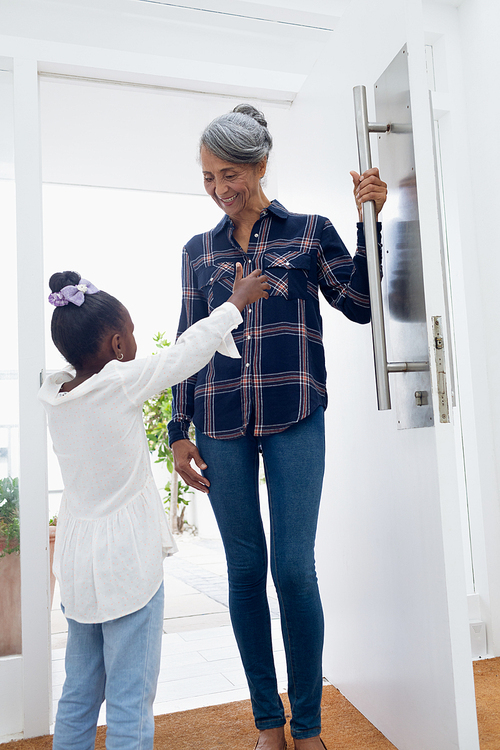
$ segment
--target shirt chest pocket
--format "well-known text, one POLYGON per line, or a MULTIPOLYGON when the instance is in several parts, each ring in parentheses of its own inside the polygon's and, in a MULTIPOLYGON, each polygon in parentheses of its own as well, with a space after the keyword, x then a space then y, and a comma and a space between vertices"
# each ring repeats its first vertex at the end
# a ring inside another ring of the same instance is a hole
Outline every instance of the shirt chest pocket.
POLYGON ((232 293, 235 274, 235 264, 227 262, 216 265, 203 267, 197 272, 198 286, 203 292, 207 300, 210 309, 217 307, 224 303, 232 293))
POLYGON ((311 258, 310 254, 292 252, 281 254, 271 252, 266 254, 264 261, 264 273, 268 276, 271 287, 270 296, 281 296, 287 299, 304 299, 309 296, 308 291, 308 281, 311 258))

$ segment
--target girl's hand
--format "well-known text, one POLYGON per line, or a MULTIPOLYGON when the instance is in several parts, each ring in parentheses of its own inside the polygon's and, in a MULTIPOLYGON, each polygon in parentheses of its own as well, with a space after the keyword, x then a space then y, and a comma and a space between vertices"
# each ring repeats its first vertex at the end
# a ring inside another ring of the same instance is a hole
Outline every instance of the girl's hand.
POLYGON ((246 305, 254 302, 260 298, 268 298, 269 296, 266 290, 270 289, 267 276, 263 275, 260 270, 256 270, 249 274, 247 277, 243 278, 243 269, 241 263, 236 263, 236 267, 235 280, 233 286, 233 293, 228 301, 232 302, 238 309, 241 313, 246 305))
POLYGON ((359 221, 362 221, 362 203, 370 200, 375 202, 375 212, 377 217, 382 208, 387 198, 387 184, 380 179, 378 168, 372 168, 361 175, 354 171, 350 172, 353 180, 354 188, 354 194, 359 217, 359 221))

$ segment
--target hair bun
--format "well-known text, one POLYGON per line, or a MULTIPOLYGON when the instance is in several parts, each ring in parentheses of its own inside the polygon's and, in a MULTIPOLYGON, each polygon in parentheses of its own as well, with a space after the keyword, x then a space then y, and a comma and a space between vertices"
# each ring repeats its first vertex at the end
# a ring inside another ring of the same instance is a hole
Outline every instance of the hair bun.
POLYGON ((80 282, 81 276, 79 273, 71 271, 67 271, 63 272, 58 272, 54 274, 50 277, 49 286, 52 292, 58 292, 65 287, 71 285, 76 285, 80 282))
POLYGON ((264 114, 251 105, 243 103, 244 104, 237 105, 233 110, 233 112, 238 113, 245 114, 251 117, 255 120, 262 126, 267 128, 267 122, 265 118, 264 114))

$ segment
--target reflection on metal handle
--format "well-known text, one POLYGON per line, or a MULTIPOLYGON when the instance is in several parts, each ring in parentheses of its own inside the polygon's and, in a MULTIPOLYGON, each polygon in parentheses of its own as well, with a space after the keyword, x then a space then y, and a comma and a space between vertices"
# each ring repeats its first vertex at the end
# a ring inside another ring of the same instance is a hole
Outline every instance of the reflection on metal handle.
POLYGON ((393 362, 387 364, 387 368, 389 373, 402 372, 422 372, 429 371, 429 361, 413 361, 411 362, 393 362))
MULTIPOLYGON (((370 296, 372 333, 378 406, 378 410, 386 410, 391 408, 388 373, 386 344, 380 275, 380 265, 377 239, 375 205, 373 201, 363 203, 363 217, 370 296)), ((360 174, 371 168, 371 152, 369 138, 369 132, 384 132, 388 131, 388 126, 376 125, 370 126, 368 121, 366 97, 366 87, 357 85, 353 90, 354 94, 355 113, 360 174)))

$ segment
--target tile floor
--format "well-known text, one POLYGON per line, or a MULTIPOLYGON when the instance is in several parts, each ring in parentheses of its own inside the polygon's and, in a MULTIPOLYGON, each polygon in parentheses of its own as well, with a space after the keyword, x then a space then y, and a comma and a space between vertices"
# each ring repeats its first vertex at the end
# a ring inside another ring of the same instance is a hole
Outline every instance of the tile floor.
MULTIPOLYGON (((156 715, 245 699, 249 697, 246 681, 229 620, 227 601, 227 584, 225 560, 221 541, 185 535, 177 539, 179 553, 165 560, 165 590, 166 596, 161 668, 154 710, 156 715)), ((60 610, 58 593, 56 585, 52 614, 53 694, 54 717, 64 681, 64 658, 66 639, 66 621, 60 610)), ((280 627, 276 594, 270 581, 269 594, 271 608, 275 659, 280 692, 286 691, 286 666, 280 627)), ((104 706, 99 719, 100 724, 106 723, 104 706)))

